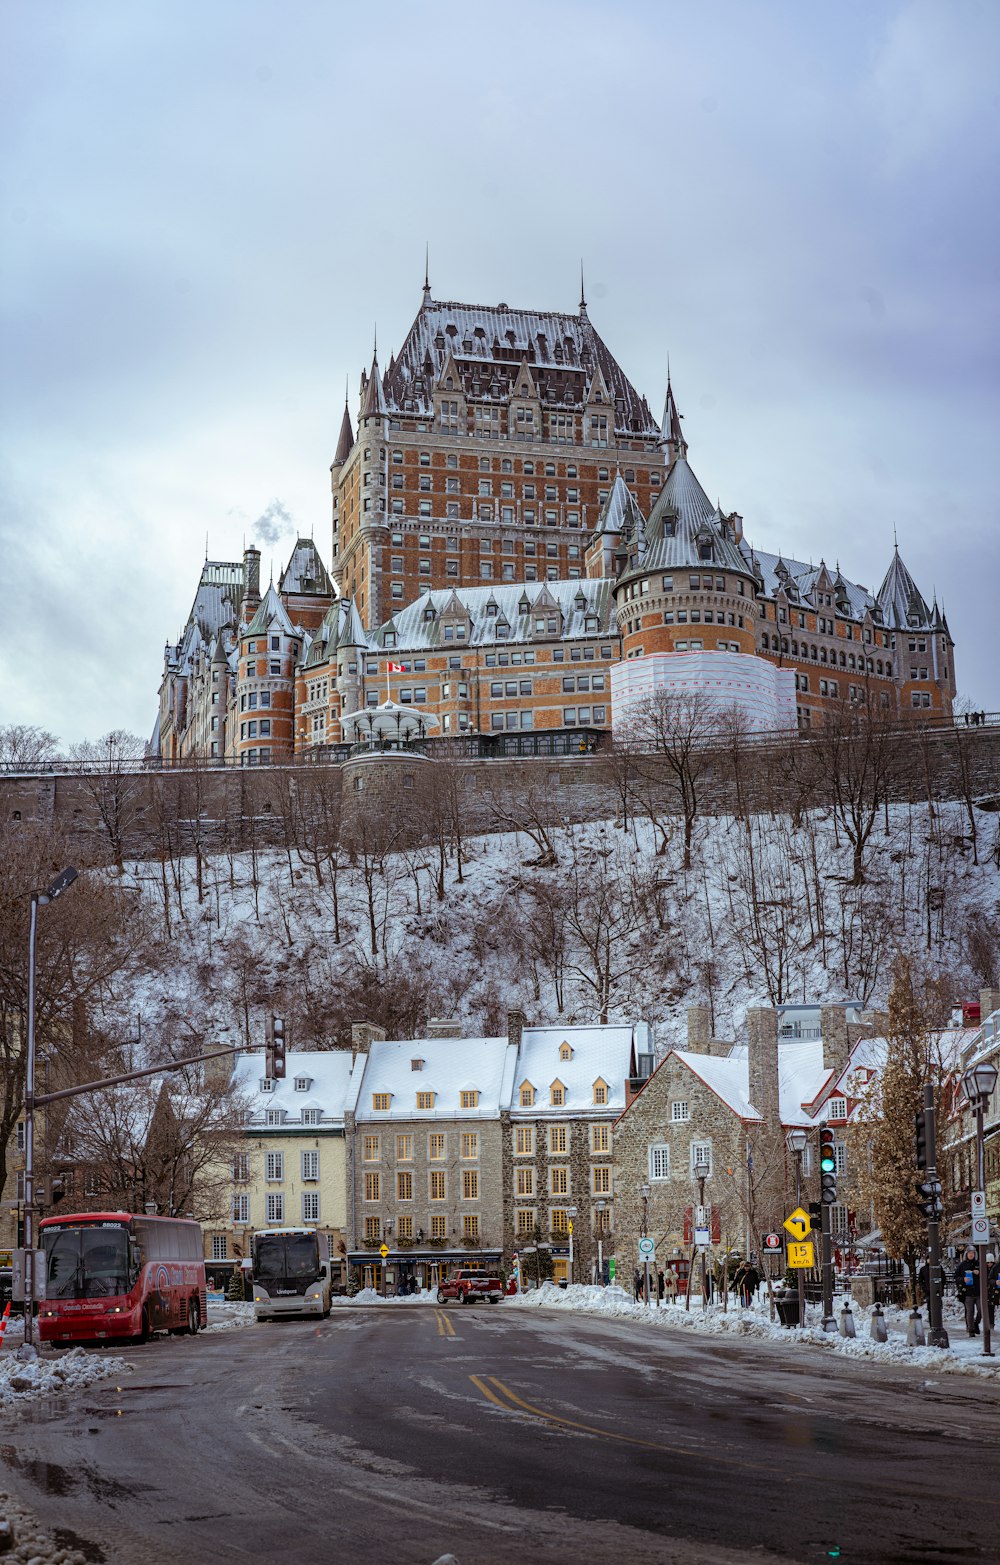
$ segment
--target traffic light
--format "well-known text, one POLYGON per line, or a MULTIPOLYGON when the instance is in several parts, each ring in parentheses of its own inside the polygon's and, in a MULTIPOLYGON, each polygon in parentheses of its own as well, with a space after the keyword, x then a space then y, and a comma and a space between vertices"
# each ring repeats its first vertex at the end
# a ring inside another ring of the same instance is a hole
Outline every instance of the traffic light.
POLYGON ((265 1076, 270 1079, 284 1078, 286 1071, 286 1046, 285 1023, 283 1018, 271 1015, 266 1022, 265 1051, 265 1076))
POLYGON ((927 1128, 925 1111, 921 1110, 915 1114, 916 1161, 918 1169, 923 1170, 927 1168, 927 1128))
POLYGON ((66 1180, 63 1176, 56 1175, 50 1180, 50 1201, 52 1205, 58 1204, 67 1195, 66 1180))
POLYGON ((827 1125, 820 1128, 819 1152, 820 1172, 821 1203, 827 1205, 835 1204, 837 1199, 836 1161, 834 1131, 827 1125))
POLYGON ((928 1219, 939 1219, 943 1213, 942 1186, 940 1180, 934 1179, 917 1183, 918 1204, 919 1208, 928 1219))
POLYGON ((812 1227, 817 1231, 821 1228, 822 1220, 822 1203, 818 1202, 810 1202, 808 1206, 808 1210, 812 1227))

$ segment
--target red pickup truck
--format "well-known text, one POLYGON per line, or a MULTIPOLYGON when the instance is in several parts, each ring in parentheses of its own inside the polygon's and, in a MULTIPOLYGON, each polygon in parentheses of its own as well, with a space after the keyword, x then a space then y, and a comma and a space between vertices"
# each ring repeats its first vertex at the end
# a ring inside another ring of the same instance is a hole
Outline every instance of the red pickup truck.
POLYGON ((483 1300, 498 1302, 503 1296, 503 1286, 499 1277, 492 1277, 479 1272, 459 1270, 454 1276, 440 1283, 437 1292, 437 1303, 442 1304, 451 1300, 457 1300, 464 1304, 470 1304, 483 1300))

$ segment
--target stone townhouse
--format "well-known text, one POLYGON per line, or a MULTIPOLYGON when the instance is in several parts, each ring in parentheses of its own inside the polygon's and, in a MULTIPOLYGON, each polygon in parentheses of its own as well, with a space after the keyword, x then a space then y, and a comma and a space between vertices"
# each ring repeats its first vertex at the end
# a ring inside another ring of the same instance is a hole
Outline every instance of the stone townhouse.
POLYGON ((317 1230, 321 1240, 321 1252, 333 1261, 333 1282, 346 1281, 347 1207, 345 1108, 352 1091, 352 1072, 360 1069, 349 1051, 289 1051, 284 1078, 267 1077, 263 1050, 238 1055, 233 1068, 233 1085, 248 1105, 244 1111, 244 1148, 233 1156, 230 1221, 206 1228, 206 1258, 219 1279, 250 1255, 250 1237, 257 1229, 300 1226, 317 1230))
MULTIPOLYGON (((710 1038, 707 1010, 693 1007, 688 1016, 688 1049, 672 1049, 647 1081, 630 1084, 628 1105, 615 1124, 616 1258, 622 1275, 630 1279, 638 1258, 638 1239, 644 1231, 656 1238, 658 1264, 669 1264, 685 1279, 692 1256, 692 1219, 702 1194, 697 1169, 705 1169, 704 1200, 714 1245, 743 1254, 759 1250, 761 1233, 780 1228, 796 1197, 795 1161, 784 1140, 790 1128, 805 1128, 809 1137, 803 1157, 801 1197, 804 1202, 818 1197, 815 1146, 824 1103, 848 1064, 853 1047, 873 1026, 854 1009, 839 1005, 808 1008, 808 1018, 819 1018, 819 1026, 802 1025, 803 1008, 748 1010, 746 1045, 710 1038)), ((846 1176, 846 1150, 838 1152, 840 1171, 846 1176)))
MULTIPOLYGON (((978 1187, 978 1164, 976 1140, 976 1114, 960 1085, 965 1072, 985 1062, 1000 1070, 1000 988, 980 990, 977 1026, 963 1030, 954 1053, 954 1067, 945 1098, 946 1109, 939 1126, 938 1170, 944 1186, 949 1235, 955 1243, 967 1242, 971 1228, 971 1191, 978 1187)), ((987 1213, 995 1234, 1000 1226, 1000 1076, 983 1113, 984 1170, 987 1213)))
POLYGON ((532 1279, 531 1253, 540 1245, 550 1247, 554 1280, 591 1281, 597 1274, 599 1238, 605 1260, 610 1258, 614 1235, 615 1192, 613 1124, 625 1107, 626 1079, 649 1075, 653 1057, 648 1025, 642 1022, 620 1025, 525 1027, 522 1012, 508 1012, 508 1038, 517 1048, 517 1064, 505 1127, 504 1166, 504 1200, 507 1247, 520 1253, 525 1281, 532 1279), (573 1266, 570 1278, 569 1224, 573 1224, 573 1266))
POLYGON ((386 1040, 375 1027, 360 1025, 353 1030, 363 1068, 357 1075, 347 1118, 350 1138, 348 1177, 349 1262, 365 1286, 394 1288, 415 1278, 422 1287, 435 1287, 440 1279, 461 1266, 498 1267, 504 1252, 501 1111, 509 1100, 518 1049, 504 1037, 480 1038, 437 1036, 416 1040, 386 1040))

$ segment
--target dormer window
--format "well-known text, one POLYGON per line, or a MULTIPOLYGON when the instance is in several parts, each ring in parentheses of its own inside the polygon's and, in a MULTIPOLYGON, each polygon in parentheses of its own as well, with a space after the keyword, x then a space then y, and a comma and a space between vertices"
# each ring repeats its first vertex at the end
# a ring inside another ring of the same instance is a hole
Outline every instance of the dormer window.
POLYGON ((302 1110, 302 1121, 303 1125, 318 1126, 321 1122, 321 1110, 317 1108, 307 1108, 302 1110))
POLYGON ((285 1117, 285 1111, 282 1109, 267 1109, 265 1117, 265 1121, 267 1125, 272 1126, 283 1124, 285 1117))
POLYGON ((560 1044, 559 1053, 559 1057, 561 1061, 567 1061, 572 1059, 573 1055, 573 1051, 568 1042, 564 1041, 560 1044))
POLYGON ((433 1109, 435 1100, 435 1093, 432 1091, 419 1091, 416 1095, 416 1106, 418 1110, 428 1110, 433 1109))
POLYGON ((535 1090, 530 1083, 523 1083, 520 1089, 519 1100, 521 1107, 530 1107, 534 1105, 535 1099, 535 1090))
POLYGON ((294 1080, 294 1091, 309 1091, 312 1085, 312 1078, 308 1076, 297 1076, 294 1080))
POLYGON ((384 646, 387 648, 395 648, 397 640, 395 633, 387 632, 384 638, 384 646))
POLYGON ((425 1063, 424 1058, 411 1058, 411 1071, 422 1071, 425 1063))
POLYGON ((377 1092, 372 1094, 372 1107, 373 1111, 380 1112, 389 1111, 391 1100, 391 1094, 383 1092, 381 1093, 377 1092))
POLYGON ((566 1090, 564 1084, 557 1080, 551 1084, 550 1091, 550 1105, 554 1107, 560 1107, 565 1106, 565 1100, 566 1090))
POLYGON ((607 1084, 603 1079, 598 1078, 593 1087, 593 1101, 595 1105, 600 1106, 607 1105, 609 1093, 607 1084))
POLYGON ((464 1109, 470 1109, 477 1108, 479 1104, 479 1093, 478 1089, 464 1089, 460 1091, 460 1107, 464 1109))
POLYGON ((270 1093, 274 1091, 275 1087, 275 1083, 273 1079, 268 1077, 260 1078, 260 1091, 263 1093, 270 1093))

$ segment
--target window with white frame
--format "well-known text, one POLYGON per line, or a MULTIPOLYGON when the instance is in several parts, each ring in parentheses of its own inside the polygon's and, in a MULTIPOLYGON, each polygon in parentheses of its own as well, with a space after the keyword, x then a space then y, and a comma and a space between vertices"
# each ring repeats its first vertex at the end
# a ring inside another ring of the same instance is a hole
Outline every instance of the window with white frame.
POLYGON ((671 1118, 673 1122, 686 1122, 689 1118, 689 1103, 685 1100, 683 1101, 674 1101, 671 1105, 671 1118))
POLYGON ((834 1097, 829 1100, 828 1111, 828 1118, 831 1120, 846 1120, 847 1116, 847 1101, 846 1097, 834 1097))
POLYGON ((670 1156, 668 1144, 661 1143, 650 1146, 648 1158, 650 1181, 663 1181, 670 1178, 670 1156))
POLYGON ((320 1214, 320 1198, 318 1192, 302 1192, 302 1221, 307 1222, 318 1222, 320 1214))
POLYGON ((266 1166, 265 1177, 268 1182, 280 1182, 284 1179, 283 1164, 283 1153, 279 1151, 269 1151, 266 1155, 266 1166))
POLYGON ((249 1222, 250 1214, 250 1199, 248 1194, 241 1194, 233 1197, 232 1208, 232 1220, 234 1224, 244 1224, 249 1222))
POLYGON ((710 1142, 692 1142, 690 1152, 691 1172, 693 1176, 699 1165, 707 1168, 710 1175, 712 1168, 712 1146, 710 1142))
POLYGON ((846 1173, 847 1167, 847 1150, 846 1145, 842 1142, 836 1142, 834 1146, 835 1169, 837 1175, 842 1175, 846 1173))
POLYGON ((317 1108, 308 1108, 302 1110, 302 1124, 315 1126, 321 1124, 321 1110, 317 1108))
POLYGON ((228 1236, 224 1234, 212 1236, 212 1260, 224 1260, 228 1258, 228 1236))
POLYGON ((284 1221, 284 1195, 277 1193, 271 1193, 266 1196, 266 1221, 270 1223, 280 1223, 284 1221))
POLYGON ((234 1154, 232 1169, 234 1183, 248 1183, 250 1176, 250 1161, 249 1154, 245 1152, 234 1154))
POLYGON ((304 1181, 315 1181, 319 1179, 320 1171, 320 1155, 318 1150, 304 1150, 301 1154, 301 1176, 304 1181))

